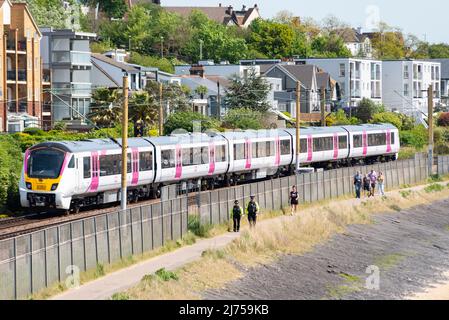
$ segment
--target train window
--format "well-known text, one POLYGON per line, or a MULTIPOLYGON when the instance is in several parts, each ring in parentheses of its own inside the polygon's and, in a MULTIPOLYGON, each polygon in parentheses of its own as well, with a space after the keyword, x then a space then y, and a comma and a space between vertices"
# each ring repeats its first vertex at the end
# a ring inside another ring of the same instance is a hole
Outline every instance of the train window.
POLYGON ((218 162, 226 162, 226 146, 224 145, 220 145, 222 146, 216 146, 215 153, 215 161, 218 162))
POLYGON ((393 144, 394 146, 395 142, 395 133, 393 132, 391 132, 391 144, 393 144))
POLYGON ((290 155, 291 153, 291 141, 289 140, 282 140, 281 143, 281 155, 290 155))
POLYGON ((300 139, 300 153, 307 153, 308 149, 307 151, 307 139, 300 139))
POLYGON ((72 155, 71 159, 68 165, 68 168, 71 169, 75 168, 75 159, 74 155, 72 155))
POLYGON ((202 147, 201 150, 201 163, 199 164, 208 164, 209 162, 209 148, 207 147, 202 147))
POLYGON ((333 137, 322 137, 320 138, 314 138, 313 141, 313 148, 315 152, 333 150, 333 137))
POLYGON ((120 174, 121 168, 121 157, 120 153, 115 155, 108 155, 100 156, 100 176, 109 176, 113 175, 120 174))
POLYGON ((161 159, 162 161, 161 168, 164 169, 174 168, 176 166, 175 159, 175 150, 162 150, 161 153, 161 159))
POLYGON ((378 133, 376 134, 369 134, 368 137, 368 145, 371 146, 379 146, 386 145, 386 134, 384 133, 378 133))
POLYGON ((347 140, 347 136, 339 136, 339 149, 347 149, 348 147, 347 140))
POLYGON ((152 169, 152 163, 153 161, 152 156, 152 152, 141 152, 139 155, 139 171, 151 171, 152 169))
POLYGON ((362 135, 354 135, 353 138, 353 147, 356 148, 361 148, 363 146, 362 141, 362 135))
POLYGON ((258 157, 257 152, 257 143, 252 143, 252 158, 256 158, 258 157))
POLYGON ((241 143, 237 144, 234 144, 234 160, 241 160, 246 159, 246 148, 245 144, 241 143))
POLYGON ((260 158, 266 157, 266 142, 257 142, 257 157, 260 158))
POLYGON ((274 141, 270 141, 272 142, 266 142, 266 156, 269 157, 275 156, 275 145, 274 141))
POLYGON ((190 148, 185 148, 187 149, 182 149, 182 165, 185 166, 189 166, 192 164, 193 150, 190 148))
POLYGON ((83 160, 83 164, 84 178, 86 179, 91 177, 91 166, 90 157, 84 157, 83 160))

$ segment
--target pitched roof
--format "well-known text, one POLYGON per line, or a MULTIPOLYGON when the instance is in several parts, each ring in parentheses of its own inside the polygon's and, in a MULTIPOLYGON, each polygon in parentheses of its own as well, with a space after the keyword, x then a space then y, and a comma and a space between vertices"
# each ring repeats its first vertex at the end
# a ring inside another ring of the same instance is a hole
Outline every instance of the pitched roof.
POLYGON ((197 10, 201 11, 208 16, 208 18, 215 21, 219 23, 227 23, 230 16, 225 12, 229 9, 226 7, 186 7, 182 6, 165 7, 164 5, 164 9, 170 12, 178 14, 182 16, 189 16, 193 10, 197 10))
POLYGON ((313 84, 315 69, 318 68, 314 65, 277 65, 280 69, 284 69, 297 80, 299 80, 305 87, 310 89, 313 84))
POLYGON ((221 76, 205 75, 205 78, 216 83, 218 82, 222 88, 227 89, 230 85, 231 83, 229 79, 225 77, 221 76))
POLYGON ((114 66, 123 70, 123 71, 130 72, 138 72, 139 70, 125 63, 119 62, 112 59, 101 54, 96 53, 92 53, 91 56, 96 59, 103 62, 114 66))

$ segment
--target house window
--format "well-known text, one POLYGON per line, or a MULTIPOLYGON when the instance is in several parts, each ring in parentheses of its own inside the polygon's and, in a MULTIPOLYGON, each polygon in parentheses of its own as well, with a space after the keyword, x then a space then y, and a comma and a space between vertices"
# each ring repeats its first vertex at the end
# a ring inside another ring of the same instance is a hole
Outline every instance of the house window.
POLYGON ((345 77, 346 72, 345 65, 346 64, 340 64, 340 68, 339 73, 340 77, 345 77))
POLYGON ((404 79, 409 79, 409 68, 408 66, 404 66, 404 79))
POLYGON ((404 96, 407 97, 409 96, 409 84, 404 84, 404 96))

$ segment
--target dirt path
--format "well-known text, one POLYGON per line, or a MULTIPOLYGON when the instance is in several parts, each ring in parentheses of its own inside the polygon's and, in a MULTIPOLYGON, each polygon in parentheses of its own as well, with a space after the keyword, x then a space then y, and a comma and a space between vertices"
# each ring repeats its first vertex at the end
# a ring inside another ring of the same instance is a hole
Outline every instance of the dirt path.
MULTIPOLYGON (((428 288, 431 284, 449 282, 449 198, 429 205, 425 205, 401 212, 374 216, 375 223, 371 225, 350 225, 344 234, 337 235, 330 241, 316 247, 314 251, 302 256, 285 256, 273 265, 266 265, 255 268, 246 273, 245 277, 230 284, 223 290, 207 292, 203 298, 210 299, 271 299, 282 300, 311 299, 408 299, 428 288), (368 278, 371 289, 366 289, 368 278), (377 270, 379 276, 377 281, 377 270)), ((425 295, 418 295, 414 298, 431 299, 445 293, 448 299, 449 285, 443 285, 425 295)))

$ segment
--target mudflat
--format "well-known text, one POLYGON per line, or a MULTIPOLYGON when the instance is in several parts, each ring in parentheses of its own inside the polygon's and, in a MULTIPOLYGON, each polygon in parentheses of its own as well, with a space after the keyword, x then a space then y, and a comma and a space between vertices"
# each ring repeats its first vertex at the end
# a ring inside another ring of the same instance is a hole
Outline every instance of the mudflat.
POLYGON ((272 265, 262 265, 249 269, 242 278, 228 284, 225 288, 204 293, 203 299, 263 299, 286 300, 319 299, 372 299, 380 300, 389 299, 409 299, 415 297, 423 299, 448 298, 438 294, 438 290, 445 292, 449 282, 449 198, 436 202, 393 213, 373 215, 374 224, 348 226, 345 233, 335 235, 331 240, 316 246, 313 251, 302 255, 285 255, 272 265))

